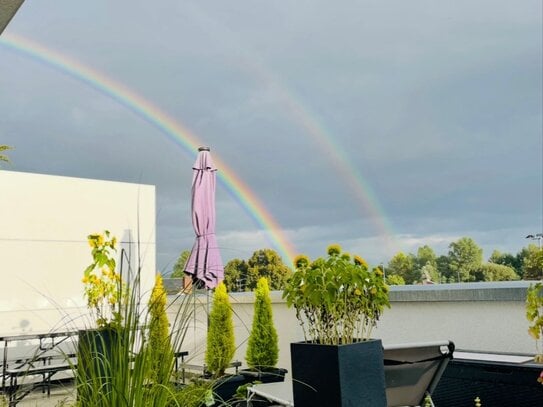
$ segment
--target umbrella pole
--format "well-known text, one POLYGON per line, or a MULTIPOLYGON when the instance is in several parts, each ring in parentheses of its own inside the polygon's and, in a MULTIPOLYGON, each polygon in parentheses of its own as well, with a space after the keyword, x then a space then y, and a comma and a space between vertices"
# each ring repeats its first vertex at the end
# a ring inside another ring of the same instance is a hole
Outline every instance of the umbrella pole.
POLYGON ((207 308, 206 312, 207 316, 207 329, 209 332, 210 320, 210 302, 209 293, 210 289, 206 288, 206 304, 207 308))

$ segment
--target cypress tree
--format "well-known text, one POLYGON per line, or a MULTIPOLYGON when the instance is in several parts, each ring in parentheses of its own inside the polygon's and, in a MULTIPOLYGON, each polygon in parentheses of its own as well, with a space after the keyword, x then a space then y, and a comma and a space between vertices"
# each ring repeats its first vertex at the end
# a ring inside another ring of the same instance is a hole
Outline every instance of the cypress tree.
POLYGON ((232 309, 227 292, 226 287, 222 281, 215 289, 212 308, 209 317, 209 322, 205 360, 208 370, 213 373, 214 377, 218 377, 222 376, 233 358, 235 351, 235 345, 234 330, 232 316, 232 309))
POLYGON ((246 359, 249 366, 257 369, 274 367, 278 360, 278 336, 274 325, 268 280, 263 277, 258 280, 257 287, 255 292, 254 315, 246 355, 246 359))
POLYGON ((168 383, 174 356, 169 333, 169 321, 166 313, 167 295, 163 283, 161 275, 157 274, 149 302, 149 312, 150 316, 149 329, 149 340, 147 346, 147 355, 149 362, 149 378, 152 382, 166 384, 168 383))

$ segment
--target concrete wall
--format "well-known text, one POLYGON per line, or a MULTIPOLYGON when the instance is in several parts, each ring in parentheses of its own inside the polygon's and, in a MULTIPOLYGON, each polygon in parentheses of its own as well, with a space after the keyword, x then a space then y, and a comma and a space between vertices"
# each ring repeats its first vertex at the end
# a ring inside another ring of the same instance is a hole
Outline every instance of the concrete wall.
MULTIPOLYGON (((525 317, 524 305, 527 282, 505 282, 499 283, 447 284, 436 286, 414 286, 392 287, 391 298, 391 308, 385 311, 372 337, 381 338, 384 345, 439 340, 452 340, 458 349, 494 352, 535 353, 535 343, 527 334, 528 323, 525 317)), ((285 303, 281 298, 281 292, 272 292, 274 318, 279 337, 280 357, 279 366, 290 368, 290 343, 303 340, 303 333, 295 316, 294 310, 287 308, 285 303)), ((231 299, 235 315, 234 319, 237 348, 236 358, 245 363, 244 356, 253 314, 253 293, 232 293, 231 299)), ((195 362, 202 362, 205 349, 205 337, 206 333, 205 316, 205 296, 200 296, 197 301, 196 314, 197 324, 191 327, 183 348, 191 353, 191 359, 195 362)), ((177 307, 171 305, 170 316, 174 315, 177 307)))
POLYGON ((123 248, 130 254, 132 265, 137 263, 137 238, 139 230, 142 265, 142 292, 150 291, 154 282, 155 268, 155 190, 154 186, 4 171, 0 172, 0 335, 31 333, 70 329, 92 324, 86 316, 82 279, 84 269, 92 262, 86 235, 107 229, 120 241, 119 250, 123 248))

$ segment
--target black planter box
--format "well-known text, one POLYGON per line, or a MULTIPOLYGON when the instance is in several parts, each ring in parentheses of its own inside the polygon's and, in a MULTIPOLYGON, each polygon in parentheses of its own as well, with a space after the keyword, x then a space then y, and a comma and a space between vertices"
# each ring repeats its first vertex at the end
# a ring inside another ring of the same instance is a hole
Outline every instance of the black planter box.
POLYGON ((294 406, 299 407, 314 407, 318 406, 341 407, 387 407, 386 399, 382 344, 380 340, 369 340, 351 344, 339 345, 324 345, 307 342, 291 343, 291 350, 294 406))
POLYGON ((111 364, 113 352, 113 348, 117 343, 120 334, 115 330, 109 329, 98 330, 94 329, 92 330, 81 330, 78 334, 78 347, 77 351, 78 365, 78 376, 86 378, 97 377, 111 378, 111 364))
POLYGON ((103 392, 107 392, 111 391, 111 382, 113 374, 113 354, 115 345, 117 345, 119 340, 119 332, 112 329, 90 330, 79 330, 78 337, 77 360, 78 360, 76 376, 78 395, 78 399, 83 405, 87 405, 88 400, 93 400, 93 395, 95 390, 101 388, 103 392))
POLYGON ((263 383, 268 383, 283 382, 286 373, 288 372, 287 369, 277 368, 266 368, 264 369, 243 369, 238 372, 242 375, 245 376, 248 381, 251 382, 257 381, 263 383))
POLYGON ((543 406, 543 385, 537 382, 540 373, 543 369, 543 364, 527 363, 515 363, 462 359, 453 359, 448 365, 432 396, 435 405, 441 407, 473 406, 475 397, 479 397, 483 406, 501 407, 522 406, 543 406))

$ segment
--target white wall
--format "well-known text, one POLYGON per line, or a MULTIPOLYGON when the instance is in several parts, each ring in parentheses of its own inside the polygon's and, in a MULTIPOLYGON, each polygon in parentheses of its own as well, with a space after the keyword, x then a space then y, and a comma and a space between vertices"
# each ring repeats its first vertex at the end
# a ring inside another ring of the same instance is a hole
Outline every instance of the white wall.
POLYGON ((78 316, 86 312, 82 281, 83 271, 92 261, 86 236, 108 229, 120 242, 118 253, 124 248, 131 253, 133 262, 137 262, 137 238, 139 234, 142 263, 142 291, 149 292, 154 283, 155 267, 155 186, 5 171, 0 172, 0 335, 43 332, 76 328, 89 325, 92 321, 78 316))
MULTIPOLYGON (((465 284, 456 286, 457 295, 451 295, 450 291, 443 289, 446 285, 439 287, 425 286, 423 295, 410 301, 391 299, 391 309, 386 309, 372 336, 381 339, 385 345, 434 341, 439 340, 452 340, 458 349, 492 352, 503 352, 536 354, 535 341, 527 334, 528 322, 525 317, 525 292, 528 282, 506 282, 490 284, 465 284)), ((290 369, 290 343, 304 340, 303 333, 292 309, 281 299, 281 292, 275 291, 271 293, 275 325, 278 332, 280 353, 278 366, 290 369)), ((234 319, 236 342, 238 346, 235 358, 245 363, 246 346, 253 315, 253 293, 233 293, 230 298, 235 315, 234 319)), ((205 320, 205 308, 196 307, 198 325, 195 329, 191 328, 188 337, 182 347, 190 352, 192 362, 201 363, 205 350, 206 333, 205 320)), ((405 290, 412 290, 413 298, 423 287, 405 286, 405 290)), ((175 314, 176 306, 170 308, 170 318, 175 314)))

